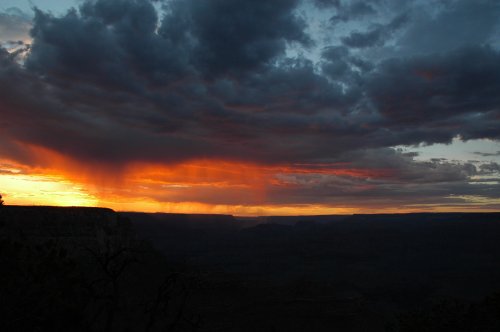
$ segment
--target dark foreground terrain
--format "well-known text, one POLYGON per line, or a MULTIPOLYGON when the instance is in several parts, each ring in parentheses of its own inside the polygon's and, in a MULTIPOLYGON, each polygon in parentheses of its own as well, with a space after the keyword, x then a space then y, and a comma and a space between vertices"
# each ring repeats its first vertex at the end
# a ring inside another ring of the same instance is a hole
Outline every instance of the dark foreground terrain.
POLYGON ((109 209, 29 207, 6 207, 0 208, 0 322, 3 331, 372 331, 424 332, 429 331, 500 331, 500 243, 500 214, 422 214, 243 218, 220 215, 191 215, 116 213, 109 209))

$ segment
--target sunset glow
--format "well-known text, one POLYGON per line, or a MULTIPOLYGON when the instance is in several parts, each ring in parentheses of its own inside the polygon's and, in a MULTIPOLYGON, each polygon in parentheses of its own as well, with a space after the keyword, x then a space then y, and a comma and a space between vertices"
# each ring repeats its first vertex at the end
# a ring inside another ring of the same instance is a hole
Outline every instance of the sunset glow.
POLYGON ((278 174, 326 174, 344 176, 366 176, 368 172, 361 170, 350 170, 343 168, 334 168, 326 169, 327 164, 317 170, 298 167, 294 168, 279 166, 262 166, 220 161, 216 162, 202 161, 174 165, 170 167, 159 165, 136 164, 125 167, 117 174, 108 174, 97 171, 93 173, 87 169, 75 173, 76 164, 54 153, 35 149, 38 160, 50 168, 31 169, 3 160, 0 172, 0 186, 8 193, 5 197, 10 204, 27 205, 96 206, 104 206, 119 210, 152 212, 207 213, 249 215, 272 215, 317 214, 346 214, 360 211, 359 207, 336 207, 316 204, 274 205, 266 204, 266 187, 271 183, 282 186, 288 186, 274 177, 278 174), (72 165, 71 170, 57 169, 57 163, 63 166, 72 165), (218 198, 220 202, 209 202, 218 198), (191 197, 196 201, 188 201, 191 197))
POLYGON ((32 205, 75 205, 108 207, 118 210, 252 215, 331 214, 436 211, 500 211, 500 97, 500 46, 498 39, 499 5, 489 1, 477 3, 460 0, 434 5, 432 1, 362 2, 319 0, 252 2, 180 0, 167 1, 104 0, 32 1, 7 0, 0 8, 0 192, 7 204, 32 205))
MULTIPOLYGON (((80 167, 77 162, 42 148, 30 147, 32 155, 40 166, 33 168, 6 160, 0 161, 0 187, 8 194, 4 197, 9 204, 22 205, 95 206, 108 207, 121 211, 165 212, 174 213, 202 213, 231 214, 245 216, 272 215, 304 215, 407 212, 430 211, 456 211, 463 210, 463 205, 419 204, 396 207, 392 206, 385 206, 378 201, 369 202, 331 204, 301 203, 271 203, 274 197, 268 197, 278 190, 290 190, 296 187, 300 189, 300 184, 289 180, 306 174, 315 177, 332 177, 342 180, 355 179, 367 181, 390 178, 394 174, 392 169, 349 169, 345 163, 308 165, 304 164, 284 166, 268 166, 222 161, 193 161, 170 166, 155 164, 136 163, 121 167, 115 172, 104 169, 94 169, 88 166, 80 167)), ((474 202, 473 209, 479 211, 489 211, 488 205, 495 202, 489 199, 476 199, 472 197, 460 198, 470 203, 474 202)), ((369 192, 374 185, 367 184, 351 190, 358 194, 364 191, 369 192)))

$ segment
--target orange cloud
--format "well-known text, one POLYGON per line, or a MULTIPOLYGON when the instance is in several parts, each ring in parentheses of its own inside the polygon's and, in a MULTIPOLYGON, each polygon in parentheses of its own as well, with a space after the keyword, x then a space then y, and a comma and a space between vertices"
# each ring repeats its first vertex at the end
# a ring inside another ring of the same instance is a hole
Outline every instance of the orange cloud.
POLYGON ((223 160, 195 160, 174 164, 160 164, 136 162, 115 166, 96 163, 83 163, 43 147, 19 143, 29 157, 31 165, 27 165, 11 160, 0 160, 0 188, 6 195, 7 202, 11 204, 76 205, 107 206, 118 210, 213 213, 227 213, 247 215, 264 214, 292 214, 351 213, 360 210, 352 207, 337 207, 307 204, 299 205, 274 205, 267 201, 267 191, 270 186, 288 186, 275 178, 279 174, 324 174, 347 177, 361 177, 366 178, 390 176, 391 170, 352 169, 346 163, 326 164, 264 165, 223 160))
MULTIPOLYGON (((369 179, 389 179, 394 176, 395 171, 391 169, 350 168, 348 163, 300 164, 280 165, 263 165, 225 160, 194 160, 173 164, 160 164, 141 162, 134 162, 123 165, 114 166, 96 163, 83 163, 42 147, 24 144, 23 148, 29 157, 30 165, 7 159, 0 159, 0 190, 8 204, 49 205, 76 205, 109 207, 121 211, 169 212, 182 213, 217 213, 241 215, 291 215, 369 213, 380 212, 413 212, 426 210, 426 206, 388 206, 387 201, 372 199, 368 202, 306 203, 279 203, 275 196, 269 198, 270 192, 300 189, 299 184, 286 181, 302 175, 328 175, 348 180, 358 178, 367 179, 366 184, 350 188, 354 191, 359 192, 373 189, 369 179)), ((429 206, 429 211, 452 210, 455 207, 429 206)))

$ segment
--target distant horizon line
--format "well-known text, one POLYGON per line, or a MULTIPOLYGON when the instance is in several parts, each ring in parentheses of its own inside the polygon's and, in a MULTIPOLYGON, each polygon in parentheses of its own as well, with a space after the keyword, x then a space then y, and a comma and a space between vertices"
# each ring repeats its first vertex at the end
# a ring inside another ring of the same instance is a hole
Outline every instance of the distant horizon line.
POLYGON ((74 208, 85 209, 96 209, 109 210, 115 213, 133 213, 154 214, 177 215, 188 215, 211 216, 209 215, 218 216, 230 216, 236 218, 258 218, 281 217, 323 217, 334 216, 379 215, 407 215, 428 214, 426 215, 435 214, 433 215, 442 214, 500 214, 500 210, 498 211, 432 211, 410 212, 399 212, 362 213, 314 214, 281 215, 240 215, 216 213, 196 213, 174 212, 164 212, 158 211, 154 212, 138 211, 122 211, 111 209, 113 208, 98 206, 76 206, 40 205, 34 205, 5 204, 1 207, 36 208, 45 208, 68 209, 74 208))

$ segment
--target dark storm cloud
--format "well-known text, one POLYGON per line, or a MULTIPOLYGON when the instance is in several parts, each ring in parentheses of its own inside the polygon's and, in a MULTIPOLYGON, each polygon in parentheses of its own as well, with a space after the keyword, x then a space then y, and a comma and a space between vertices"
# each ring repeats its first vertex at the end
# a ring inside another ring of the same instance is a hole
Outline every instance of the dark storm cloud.
POLYGON ((221 0, 205 1, 190 0, 186 1, 175 1, 169 4, 169 13, 164 20, 158 34, 173 41, 175 46, 185 47, 186 40, 190 42, 192 62, 203 72, 211 75, 240 73, 255 69, 266 64, 284 51, 287 43, 296 42, 306 45, 310 42, 309 38, 304 32, 305 23, 296 16, 293 11, 299 0, 277 0, 269 2, 261 1, 233 1, 221 0))
POLYGON ((373 69, 373 64, 366 60, 352 54, 348 47, 342 46, 327 47, 322 53, 322 60, 323 58, 322 68, 323 74, 334 80, 343 82, 347 84, 352 88, 360 87, 364 82, 363 76, 365 75, 373 69))
MULTIPOLYGON (((487 171, 470 164, 456 164, 445 161, 416 162, 412 154, 396 153, 388 147, 425 143, 450 142, 455 137, 500 139, 500 52, 487 42, 495 21, 487 10, 497 10, 494 2, 480 1, 473 12, 473 23, 485 14, 478 43, 471 34, 466 46, 454 42, 434 53, 430 46, 412 54, 407 39, 427 21, 419 13, 391 1, 389 14, 381 10, 381 2, 345 2, 316 0, 334 14, 343 11, 348 18, 380 15, 379 25, 370 24, 366 33, 353 32, 322 49, 320 60, 286 53, 291 50, 315 47, 304 20, 298 17, 298 0, 256 1, 212 0, 176 0, 165 3, 165 16, 159 15, 150 2, 135 0, 98 0, 84 2, 80 8, 57 17, 36 9, 31 33, 33 43, 27 58, 0 49, 0 124, 1 154, 30 163, 29 153, 22 149, 27 144, 43 146, 83 162, 119 164, 135 161, 176 163, 192 159, 229 159, 267 164, 326 163, 342 162, 358 168, 389 169, 392 176, 372 179, 323 175, 283 175, 282 181, 295 182, 305 193, 294 197, 321 196, 327 200, 354 189, 352 195, 399 197, 422 196, 422 201, 456 192, 466 196, 475 190, 489 196, 494 184, 470 186, 471 176, 487 171), (398 46, 406 51, 402 56, 395 56, 398 46), (371 56, 378 50, 384 57, 371 56), (395 46, 385 46, 390 39, 395 46)), ((470 2, 455 1, 435 15, 444 25, 459 19, 470 2)), ((447 29, 434 20, 436 29, 447 29)), ((269 189, 280 193, 282 187, 269 189)))
POLYGON ((331 6, 338 8, 341 7, 342 3, 342 0, 313 0, 313 3, 321 8, 323 8, 331 6))
POLYGON ((494 162, 489 162, 491 163, 484 164, 480 166, 480 170, 482 174, 489 174, 500 173, 500 166, 498 163, 494 162))
POLYGON ((337 6, 337 12, 331 19, 332 22, 335 23, 339 21, 345 22, 354 19, 362 18, 363 17, 376 14, 377 12, 372 5, 368 2, 364 1, 356 2, 341 6, 337 6))
MULTIPOLYGON (((439 137, 445 133, 449 138, 459 135, 467 139, 478 138, 487 138, 498 139, 500 131, 499 113, 500 97, 497 92, 500 88, 500 55, 498 51, 486 46, 478 46, 458 50, 443 54, 405 59, 388 60, 380 66, 367 85, 370 97, 390 128, 394 130, 417 128, 427 128, 427 133, 434 131, 439 137)), ((428 136, 429 143, 438 140, 428 136)), ((424 140, 424 137, 419 137, 418 140, 424 140)))
MULTIPOLYGON (((309 42, 303 30, 303 22, 294 16, 295 1, 277 1, 270 4, 247 2, 237 5, 229 1, 180 1, 171 3, 168 12, 162 22, 150 2, 125 0, 105 1, 85 2, 79 12, 71 11, 62 18, 36 11, 32 33, 34 42, 24 70, 12 62, 8 75, 19 84, 6 86, 6 91, 13 90, 4 101, 13 111, 9 114, 20 124, 31 118, 29 112, 44 114, 40 130, 27 124, 8 130, 24 141, 36 142, 62 152, 88 158, 125 160, 129 158, 176 160, 204 155, 228 158, 246 158, 272 162, 331 158, 348 149, 372 148, 402 144, 448 141, 457 134, 473 137, 489 137, 496 132, 497 121, 490 121, 497 100, 494 92, 498 86, 498 54, 492 49, 479 47, 439 56, 387 61, 371 75, 365 75, 374 65, 351 53, 348 47, 330 47, 324 53, 323 76, 316 72, 312 63, 306 60, 276 59, 283 52, 287 42, 309 42), (29 100, 40 89, 46 92, 41 100, 29 100), (477 125, 478 121, 489 121, 489 126, 477 125), (477 122, 469 122, 469 116, 477 117, 477 122), (280 137, 287 137, 286 144, 281 143, 280 137), (443 126, 456 129, 443 130, 443 126)), ((379 29, 390 31, 397 29, 407 20, 401 15, 379 29)))
POLYGON ((155 9, 148 1, 116 1, 101 1, 84 3, 78 13, 74 10, 69 11, 65 16, 57 18, 38 10, 35 12, 34 27, 31 33, 34 39, 33 48, 26 62, 27 69, 40 75, 46 75, 54 84, 63 83, 68 80, 74 80, 78 83, 89 83, 97 87, 140 93, 145 91, 146 84, 165 84, 189 72, 184 50, 178 49, 169 40, 162 38, 155 33, 158 18, 155 9))
POLYGON ((387 25, 377 25, 372 29, 366 32, 360 32, 356 31, 352 32, 349 36, 342 38, 342 42, 347 46, 354 48, 363 48, 367 47, 380 46, 384 44, 388 39, 408 21, 408 14, 402 14, 392 19, 387 25))
MULTIPOLYGON (((145 1, 103 1, 85 2, 79 11, 72 10, 60 18, 36 10, 32 34, 34 42, 24 70, 13 61, 4 63, 2 82, 8 92, 3 100, 5 117, 10 120, 8 134, 24 142, 36 143, 85 160, 94 159, 122 162, 131 159, 177 160, 209 156, 232 158, 254 158, 245 151, 241 151, 240 142, 231 143, 233 136, 251 137, 257 158, 266 158, 274 153, 254 147, 260 143, 254 128, 266 124, 268 115, 255 116, 238 108, 251 108, 253 103, 277 111, 308 112, 338 100, 323 78, 313 74, 311 66, 288 64, 286 69, 280 70, 268 64, 290 42, 309 43, 308 37, 302 31, 303 23, 292 14, 296 1, 276 1, 269 4, 250 2, 236 5, 231 1, 190 2, 180 1, 171 3, 171 10, 155 32, 160 23, 152 5, 145 1), (35 126, 30 113, 42 115, 35 126), (268 82, 277 82, 272 89, 262 89, 268 82), (237 95, 230 99, 231 86, 235 87, 237 95), (288 95, 293 88, 298 92, 295 96, 288 95), (240 75, 239 81, 229 75, 240 75), (209 74, 211 82, 203 80, 209 74), (34 98, 42 93, 42 99, 34 98)), ((276 125, 283 120, 274 118, 276 125)))
POLYGON ((433 13, 429 10, 415 10, 411 24, 409 28, 400 39, 399 45, 403 53, 421 54, 447 51, 470 45, 488 43, 496 39, 497 34, 495 30, 498 26, 498 19, 500 16, 500 3, 496 0, 479 0, 475 1, 461 0, 456 1, 452 1, 441 3, 443 9, 437 13, 433 13))
POLYGON ((396 149, 383 148, 377 149, 353 152, 347 153, 343 158, 346 160, 355 160, 351 165, 356 168, 363 168, 369 166, 369 168, 390 170, 387 176, 391 181, 405 183, 430 183, 459 182, 468 179, 469 177, 477 174, 476 166, 470 163, 463 164, 442 159, 437 159, 426 161, 414 162, 415 153, 404 153, 396 149))

